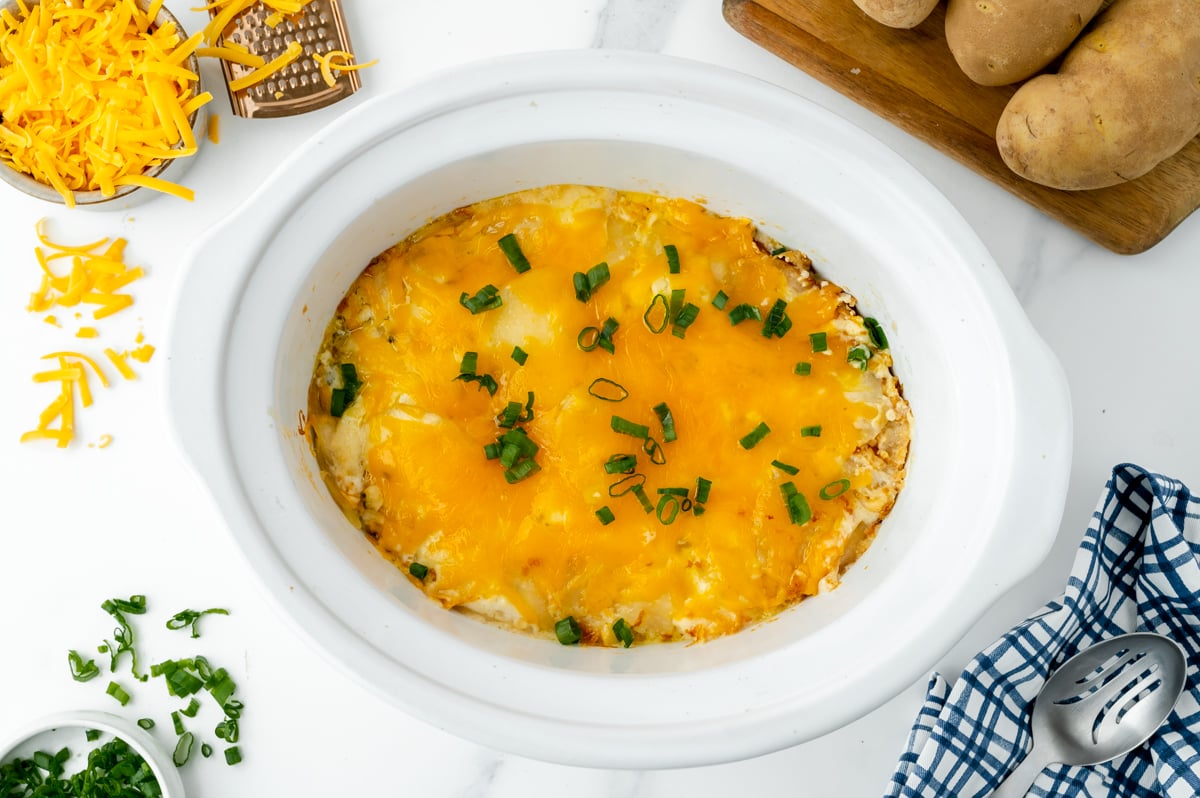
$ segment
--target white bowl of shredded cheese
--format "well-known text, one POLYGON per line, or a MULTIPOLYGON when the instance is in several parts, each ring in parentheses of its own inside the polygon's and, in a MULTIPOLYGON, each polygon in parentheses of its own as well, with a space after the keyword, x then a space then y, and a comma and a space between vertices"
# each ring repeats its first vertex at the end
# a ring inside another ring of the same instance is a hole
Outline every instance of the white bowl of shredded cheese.
POLYGON ((168 393, 178 441, 226 517, 234 540, 283 616, 321 651, 386 699, 430 723, 489 746, 551 761, 599 767, 652 768, 709 764, 762 754, 820 736, 876 708, 921 677, 998 597, 1037 567, 1057 534, 1070 464, 1070 407, 1065 378, 978 238, 948 201, 894 152, 842 119, 777 87, 726 70, 664 57, 591 51, 529 55, 476 65, 354 109, 289 158, 254 196, 198 244, 187 260, 172 314, 168 393), (715 213, 752 219, 763 233, 809 254, 817 271, 854 294, 860 309, 886 327, 914 424, 906 485, 870 548, 833 590, 794 605, 769 622, 701 644, 660 643, 623 648, 565 646, 486 625, 433 603, 350 524, 325 490, 300 420, 322 336, 346 290, 370 259, 435 217, 473 202, 529 187, 578 183, 702 200, 715 213))
POLYGON ((178 183, 204 140, 207 127, 207 94, 201 90, 196 36, 190 39, 174 15, 160 4, 139 0, 85 0, 69 4, 64 0, 4 0, 0 5, 0 159, 0 179, 31 196, 71 207, 103 206, 108 209, 129 207, 164 192, 191 200, 192 192, 178 183), (152 21, 146 15, 153 6, 159 6, 152 21))

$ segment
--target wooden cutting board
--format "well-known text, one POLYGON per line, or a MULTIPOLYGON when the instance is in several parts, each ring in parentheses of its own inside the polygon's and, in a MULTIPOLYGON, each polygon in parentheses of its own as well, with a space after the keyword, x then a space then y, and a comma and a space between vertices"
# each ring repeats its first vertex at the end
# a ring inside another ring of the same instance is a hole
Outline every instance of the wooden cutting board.
POLYGON ((913 30, 894 30, 869 19, 849 0, 723 0, 725 18, 734 29, 884 118, 983 175, 1060 222, 1119 254, 1139 254, 1158 243, 1200 204, 1200 137, 1140 179, 1105 189, 1071 192, 1042 187, 1017 176, 1001 161, 994 139, 996 124, 1015 87, 979 87, 962 74, 949 51, 944 38, 944 10, 940 5, 926 21, 913 30))

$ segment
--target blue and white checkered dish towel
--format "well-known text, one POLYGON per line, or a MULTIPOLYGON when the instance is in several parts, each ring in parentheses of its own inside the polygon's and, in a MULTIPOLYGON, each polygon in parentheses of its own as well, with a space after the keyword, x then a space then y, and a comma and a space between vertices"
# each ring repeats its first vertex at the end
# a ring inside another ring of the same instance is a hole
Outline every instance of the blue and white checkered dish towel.
POLYGON ((1183 646, 1189 661, 1187 687, 1172 716, 1148 743, 1113 762, 1091 767, 1050 766, 1037 778, 1029 796, 1142 798, 1148 796, 1195 798, 1200 792, 1200 590, 1200 502, 1181 483, 1127 464, 1115 467, 1079 550, 1063 597, 1049 603, 972 660, 952 687, 936 672, 886 796, 890 798, 987 796, 1015 768, 1031 745, 1029 722, 1032 703, 1049 674, 1077 651, 1121 633, 1143 630, 1165 634, 1183 646))

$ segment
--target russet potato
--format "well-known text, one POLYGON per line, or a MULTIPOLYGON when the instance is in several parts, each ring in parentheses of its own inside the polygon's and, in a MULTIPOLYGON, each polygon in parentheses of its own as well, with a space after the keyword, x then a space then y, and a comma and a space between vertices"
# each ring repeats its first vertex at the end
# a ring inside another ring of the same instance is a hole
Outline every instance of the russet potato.
POLYGON ((950 0, 946 11, 945 32, 948 45, 958 65, 970 79, 981 85, 996 86, 1018 82, 1035 74, 1067 49, 1102 6, 1104 0, 950 0))
POLYGON ((1200 132, 1200 0, 1117 0, 1070 49, 1057 74, 1040 75, 1021 86, 1006 107, 997 128, 997 145, 1004 162, 1019 175, 1043 185, 1072 190, 1101 188, 1137 178, 1183 147, 1200 132))
POLYGON ((895 28, 913 28, 926 19, 941 0, 853 0, 860 9, 873 19, 885 25, 895 28))

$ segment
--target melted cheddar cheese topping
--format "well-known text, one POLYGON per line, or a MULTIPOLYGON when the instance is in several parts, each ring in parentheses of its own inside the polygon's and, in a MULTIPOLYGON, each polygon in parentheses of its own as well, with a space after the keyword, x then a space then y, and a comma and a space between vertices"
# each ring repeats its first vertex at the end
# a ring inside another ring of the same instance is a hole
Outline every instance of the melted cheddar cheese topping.
POLYGON ((882 334, 873 338, 848 293, 815 275, 806 256, 759 239, 749 220, 717 216, 691 201, 581 186, 550 186, 481 202, 440 217, 372 261, 341 301, 318 355, 309 400, 309 429, 323 477, 345 514, 402 568, 435 600, 520 630, 551 636, 558 621, 574 618, 586 643, 620 644, 613 625, 622 620, 637 640, 705 639, 737 630, 836 584, 841 571, 866 548, 902 485, 911 424, 882 334), (507 422, 537 445, 533 472, 515 481, 484 448, 509 432, 507 422), (610 273, 580 302, 571 279, 602 262, 610 273), (487 285, 495 288, 499 306, 473 313, 466 306, 487 285), (511 233, 530 267, 517 271, 499 244, 511 233), (678 335, 668 316, 691 303, 699 313, 678 335), (636 456, 632 480, 628 474, 605 471, 614 454, 636 456), (601 346, 584 351, 596 332, 610 318, 612 353, 601 346), (648 439, 614 430, 613 416, 647 428, 648 439), (668 407, 676 435, 671 441, 655 408, 668 407), (770 310, 784 301, 787 324, 772 326, 770 310), (460 379, 468 353, 475 353, 474 378, 460 379), (734 325, 740 305, 758 312, 734 325), (671 273, 668 248, 678 253, 678 273, 671 273), (503 417, 510 402, 521 407, 516 419, 503 417))

